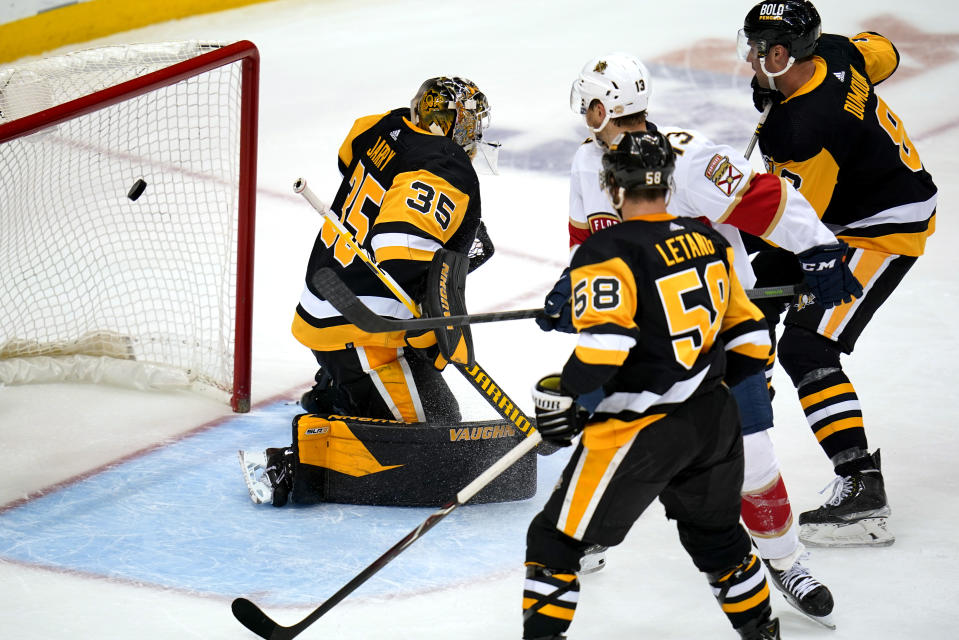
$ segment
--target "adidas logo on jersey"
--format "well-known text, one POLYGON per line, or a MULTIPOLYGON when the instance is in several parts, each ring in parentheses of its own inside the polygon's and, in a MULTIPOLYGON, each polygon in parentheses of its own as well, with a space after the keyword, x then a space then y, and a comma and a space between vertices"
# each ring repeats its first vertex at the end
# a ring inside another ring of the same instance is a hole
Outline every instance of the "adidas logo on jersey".
POLYGON ((840 82, 844 82, 845 76, 845 71, 841 71, 837 72, 833 72, 835 73, 833 74, 840 82))
POLYGON ((401 130, 397 129, 389 133, 391 138, 395 141, 396 141, 401 130))

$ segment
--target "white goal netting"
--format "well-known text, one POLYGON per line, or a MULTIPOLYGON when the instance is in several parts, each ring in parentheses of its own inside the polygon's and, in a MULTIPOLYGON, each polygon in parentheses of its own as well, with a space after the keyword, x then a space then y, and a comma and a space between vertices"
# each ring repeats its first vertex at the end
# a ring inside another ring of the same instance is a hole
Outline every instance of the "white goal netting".
POLYGON ((241 62, 232 62, 164 86, 133 95, 116 86, 218 49, 221 45, 192 42, 106 47, 0 68, 0 382, 16 383, 63 379, 103 381, 151 387, 206 385, 233 392, 237 298, 236 288, 242 79, 241 62), (4 124, 38 117, 52 120, 53 125, 4 141, 4 124), (87 99, 92 107, 60 123, 55 106, 87 99), (127 195, 139 179, 147 184, 136 200, 127 195))

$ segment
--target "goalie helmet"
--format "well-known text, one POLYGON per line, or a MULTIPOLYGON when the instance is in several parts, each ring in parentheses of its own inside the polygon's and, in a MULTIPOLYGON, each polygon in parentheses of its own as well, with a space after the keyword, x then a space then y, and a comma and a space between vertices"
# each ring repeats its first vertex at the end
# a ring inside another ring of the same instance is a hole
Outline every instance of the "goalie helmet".
POLYGON ((573 112, 584 116, 594 100, 599 100, 606 109, 606 117, 597 128, 590 127, 593 132, 601 131, 610 119, 637 113, 647 110, 651 92, 649 72, 639 59, 631 55, 623 53, 614 53, 595 58, 586 63, 571 88, 570 105, 573 112))
POLYGON ((619 209, 627 192, 638 190, 669 190, 675 166, 675 158, 673 150, 666 136, 657 131, 622 132, 612 143, 602 159, 603 170, 600 174, 601 185, 608 194, 615 208, 619 209))
POLYGON ((754 46, 757 58, 764 58, 772 46, 781 45, 788 50, 792 60, 801 59, 813 54, 821 34, 821 18, 812 3, 807 0, 786 0, 778 2, 761 2, 753 7, 747 14, 743 28, 739 33, 737 45, 740 57, 745 61, 750 51, 754 46))
POLYGON ((434 134, 449 137, 466 151, 470 158, 474 157, 484 129, 489 126, 490 108, 486 97, 472 81, 458 77, 435 77, 427 80, 422 84, 411 102, 411 120, 417 126, 434 134))

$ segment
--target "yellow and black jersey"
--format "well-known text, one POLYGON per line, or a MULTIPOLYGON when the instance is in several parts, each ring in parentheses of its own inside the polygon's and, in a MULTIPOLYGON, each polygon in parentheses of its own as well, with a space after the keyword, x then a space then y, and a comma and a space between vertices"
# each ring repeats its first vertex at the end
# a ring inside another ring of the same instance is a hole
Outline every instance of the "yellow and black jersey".
POLYGON ((815 68, 813 77, 788 98, 774 106, 760 132, 759 145, 768 170, 793 182, 833 232, 851 246, 914 257, 923 254, 926 238, 933 232, 937 190, 901 120, 875 91, 875 85, 890 76, 899 64, 898 52, 889 40, 875 33, 862 33, 852 38, 824 33, 813 57, 815 68))
POLYGON ((603 388, 605 398, 597 407, 593 420, 630 421, 667 414, 673 406, 726 380, 731 384, 763 368, 770 351, 770 338, 761 312, 747 297, 733 269, 733 252, 725 238, 696 219, 678 218, 664 212, 632 219, 592 234, 579 247, 571 262, 573 322, 579 333, 577 345, 562 372, 562 388, 577 395, 603 388))
MULTIPOLYGON (((467 153, 449 138, 431 134, 411 124, 408 107, 358 119, 339 150, 338 163, 344 178, 330 208, 357 240, 414 300, 421 296, 425 278, 434 252, 441 247, 467 254, 480 221, 480 200, 478 179, 467 153)), ((331 225, 325 225, 318 235, 307 267, 306 284, 297 307, 293 325, 294 336, 306 346, 319 351, 342 349, 348 345, 394 347, 403 346, 403 332, 369 334, 350 324, 312 287, 311 276, 322 267, 332 267, 369 308, 381 315, 400 319, 412 317, 409 311, 337 235, 331 225)))

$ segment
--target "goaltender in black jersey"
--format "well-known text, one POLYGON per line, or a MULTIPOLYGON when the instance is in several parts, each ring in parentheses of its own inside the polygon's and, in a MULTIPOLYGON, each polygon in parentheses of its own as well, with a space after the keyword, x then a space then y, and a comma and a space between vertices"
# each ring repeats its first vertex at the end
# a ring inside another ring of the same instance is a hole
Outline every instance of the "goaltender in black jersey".
MULTIPOLYGON (((451 138, 419 128, 411 120, 409 107, 358 119, 340 148, 337 162, 344 179, 330 207, 353 233, 358 245, 370 250, 378 264, 411 294, 420 290, 434 252, 440 247, 466 254, 470 249, 480 221, 480 196, 478 180, 468 152, 451 138)), ((332 267, 366 305, 381 315, 396 318, 411 318, 411 313, 337 235, 333 226, 326 225, 317 237, 307 268, 306 286, 296 310, 292 333, 300 342, 316 350, 344 349, 348 346, 405 347, 403 332, 371 334, 349 324, 315 289, 310 277, 322 267, 332 267)))
POLYGON ((658 496, 668 518, 676 520, 681 542, 698 569, 705 573, 729 622, 745 639, 778 638, 778 621, 770 619, 769 590, 759 558, 751 553, 751 542, 740 521, 744 460, 738 410, 727 385, 763 369, 770 350, 770 338, 760 310, 749 301, 733 267, 733 250, 723 237, 699 221, 667 214, 665 197, 674 165, 673 150, 664 134, 649 131, 621 134, 603 156, 603 181, 615 208, 622 213, 623 222, 595 232, 584 241, 571 261, 572 319, 579 339, 561 374, 546 376, 534 388, 538 430, 547 442, 567 446, 581 430, 582 436, 545 507, 531 522, 527 535, 526 578, 523 596, 524 638, 561 638, 571 623, 578 599, 580 563, 587 547, 619 545, 635 521, 658 496))
MULTIPOLYGON (((433 257, 457 256, 466 262, 481 223, 479 182, 471 161, 478 150, 490 111, 487 99, 473 82, 459 77, 436 77, 424 81, 407 107, 357 119, 338 151, 338 165, 343 178, 328 214, 337 217, 356 242, 415 303, 424 303, 433 257)), ((291 326, 294 337, 311 350, 320 368, 313 388, 300 401, 308 414, 349 416, 369 420, 455 425, 462 421, 458 405, 441 372, 449 360, 468 363, 469 347, 442 350, 433 331, 408 336, 407 332, 368 333, 347 321, 319 292, 312 279, 321 268, 331 268, 375 314, 401 320, 414 315, 331 224, 324 224, 316 239, 306 270, 305 283, 291 326)), ((292 446, 272 448, 261 454, 239 454, 252 500, 282 506, 290 497, 303 503, 316 490, 299 467, 321 467, 355 477, 381 470, 382 465, 348 453, 367 448, 351 440, 346 453, 330 462, 330 444, 320 436, 332 434, 333 424, 317 425, 295 422, 292 446)))
MULTIPOLYGON (((489 105, 485 96, 469 79, 441 77, 425 80, 408 107, 357 119, 338 151, 338 163, 343 179, 330 208, 356 240, 416 303, 422 303, 431 262, 439 249, 468 255, 480 224, 481 209, 479 182, 472 163, 489 117, 489 105)), ((309 413, 329 413, 412 422, 435 421, 455 423, 460 417, 456 402, 439 372, 446 361, 416 357, 436 341, 432 333, 412 338, 401 331, 371 334, 351 324, 317 291, 312 278, 320 268, 330 267, 372 311, 386 317, 406 319, 413 315, 330 225, 325 225, 317 237, 307 266, 305 283, 292 324, 293 337, 312 350, 320 366, 315 387, 300 402, 309 413)))

